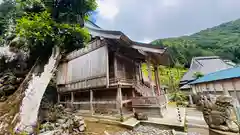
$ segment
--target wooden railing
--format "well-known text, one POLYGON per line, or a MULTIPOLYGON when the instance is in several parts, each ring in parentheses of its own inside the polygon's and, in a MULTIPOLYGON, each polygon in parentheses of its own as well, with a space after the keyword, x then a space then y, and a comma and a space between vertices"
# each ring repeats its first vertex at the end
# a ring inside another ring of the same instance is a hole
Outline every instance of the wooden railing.
POLYGON ((151 89, 145 85, 140 82, 136 82, 138 83, 134 83, 134 87, 136 90, 138 92, 143 96, 147 97, 152 96, 151 91, 151 89))
POLYGON ((131 79, 121 78, 110 78, 109 81, 110 86, 112 84, 119 83, 123 83, 132 85, 137 81, 135 79, 131 79))

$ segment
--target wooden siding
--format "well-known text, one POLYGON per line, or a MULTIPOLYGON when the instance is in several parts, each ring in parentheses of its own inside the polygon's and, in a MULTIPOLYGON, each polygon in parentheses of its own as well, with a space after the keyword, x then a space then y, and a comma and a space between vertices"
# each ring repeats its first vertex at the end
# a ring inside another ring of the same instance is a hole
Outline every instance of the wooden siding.
POLYGON ((116 62, 116 66, 115 79, 120 80, 136 80, 136 66, 134 62, 134 61, 119 54, 117 54, 115 55, 116 59, 115 58, 116 62))
POLYGON ((93 87, 105 86, 109 83, 107 78, 108 74, 108 51, 107 46, 103 46, 96 48, 98 46, 93 46, 94 45, 98 45, 98 43, 95 44, 91 43, 92 47, 88 47, 88 53, 83 53, 87 50, 86 48, 79 52, 74 52, 68 56, 67 57, 70 61, 60 64, 58 68, 57 77, 57 82, 58 86, 60 84, 65 85, 60 87, 59 86, 59 91, 63 92, 78 89, 92 88, 93 87))
POLYGON ((69 65, 65 62, 60 64, 59 64, 57 72, 57 82, 58 86, 60 84, 66 84, 67 80, 67 65, 69 65))
POLYGON ((106 68, 107 63, 107 58, 108 52, 106 46, 105 46, 98 49, 86 54, 82 56, 72 60, 68 62, 68 83, 75 82, 77 82, 84 79, 101 75, 106 74, 107 69, 106 68))
POLYGON ((66 58, 69 62, 71 60, 79 57, 90 52, 99 48, 106 45, 106 42, 103 40, 97 39, 95 40, 94 40, 87 45, 87 46, 81 49, 74 51, 70 53, 66 56, 66 58))
POLYGON ((240 78, 235 78, 235 79, 219 80, 220 81, 209 82, 198 84, 192 85, 192 87, 193 91, 200 92, 214 91, 219 92, 223 92, 225 88, 228 91, 233 91, 235 90, 240 92, 240 78), (235 88, 234 86, 235 83, 235 88))

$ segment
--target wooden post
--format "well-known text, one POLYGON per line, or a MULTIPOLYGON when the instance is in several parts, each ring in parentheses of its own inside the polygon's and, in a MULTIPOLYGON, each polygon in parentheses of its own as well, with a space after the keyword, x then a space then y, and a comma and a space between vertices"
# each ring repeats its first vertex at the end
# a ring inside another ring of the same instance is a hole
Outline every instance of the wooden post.
POLYGON ((213 85, 215 96, 217 96, 217 91, 216 90, 215 83, 213 81, 213 85))
POLYGON ((94 91, 90 90, 90 111, 93 116, 94 111, 93 108, 93 92, 94 91))
POLYGON ((223 93, 224 95, 228 95, 229 97, 229 93, 228 90, 224 87, 224 83, 225 82, 221 83, 223 89, 223 93))
POLYGON ((116 96, 117 100, 116 98, 117 104, 116 102, 117 109, 118 109, 121 116, 122 116, 122 104, 123 106, 122 101, 122 92, 121 87, 118 87, 117 90, 117 98, 116 96))
MULTIPOLYGON (((161 92, 160 81, 158 68, 159 67, 155 66, 155 79, 158 92, 158 95, 161 95, 162 90, 161 92)), ((166 94, 166 93, 165 92, 165 94, 166 94)))
MULTIPOLYGON (((132 97, 135 98, 136 97, 134 87, 132 90, 132 97)), ((133 113, 135 113, 135 109, 133 107, 132 109, 133 113)))
POLYGON ((108 89, 109 86, 109 65, 110 67, 109 62, 109 54, 107 46, 105 46, 106 49, 108 53, 107 52, 106 59, 106 85, 108 89))
POLYGON ((140 81, 144 81, 143 80, 142 68, 141 64, 143 63, 139 63, 139 72, 140 78, 139 76, 140 80, 140 81))
POLYGON ((59 104, 60 102, 60 94, 58 92, 58 97, 57 100, 59 104))
POLYGON ((234 94, 235 93, 238 104, 239 104, 240 100, 239 95, 238 97, 236 86, 236 82, 234 78, 232 81, 232 82, 234 90, 234 94))
POLYGON ((147 60, 148 74, 148 80, 149 78, 150 87, 152 91, 152 96, 155 96, 155 92, 154 87, 152 83, 152 72, 151 68, 150 59, 147 60))
POLYGON ((118 82, 118 75, 117 62, 117 55, 115 53, 114 58, 114 76, 116 80, 117 78, 117 84, 118 82))
POLYGON ((192 90, 192 92, 195 96, 197 93, 197 86, 195 85, 190 85, 190 86, 192 90))
POLYGON ((74 108, 73 101, 74 103, 74 94, 75 93, 71 92, 71 107, 74 108))

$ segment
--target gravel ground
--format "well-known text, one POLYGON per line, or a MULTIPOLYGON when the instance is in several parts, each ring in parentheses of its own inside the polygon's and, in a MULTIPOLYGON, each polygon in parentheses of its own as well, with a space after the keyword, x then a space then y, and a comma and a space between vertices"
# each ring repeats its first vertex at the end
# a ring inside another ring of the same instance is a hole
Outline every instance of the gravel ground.
POLYGON ((152 126, 145 126, 141 125, 132 130, 128 131, 124 131, 113 134, 116 135, 173 135, 172 131, 170 130, 162 130, 158 128, 156 128, 152 126))

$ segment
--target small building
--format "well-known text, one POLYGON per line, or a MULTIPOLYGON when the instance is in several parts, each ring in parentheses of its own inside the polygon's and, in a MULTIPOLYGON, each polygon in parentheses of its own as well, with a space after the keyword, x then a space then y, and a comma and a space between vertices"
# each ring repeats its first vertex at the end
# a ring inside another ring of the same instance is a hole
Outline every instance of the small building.
POLYGON ((209 56, 205 57, 196 57, 192 58, 191 64, 189 69, 184 75, 180 81, 180 90, 188 94, 190 93, 191 88, 189 84, 191 82, 195 80, 194 74, 198 72, 204 75, 215 72, 226 69, 231 68, 234 66, 234 63, 233 63, 229 61, 224 60, 217 56, 209 56))
POLYGON ((129 39, 126 35, 119 31, 104 30, 89 21, 85 25, 88 29, 91 35, 92 39, 86 47, 72 52, 65 56, 60 64, 59 64, 57 76, 58 98, 58 102, 65 105, 69 105, 82 112, 86 112, 92 114, 104 114, 119 115, 130 114, 134 111, 143 111, 148 109, 151 114, 159 117, 163 116, 163 110, 166 109, 166 97, 161 90, 161 87, 159 77, 158 65, 168 65, 170 61, 168 53, 165 47, 135 42, 129 39), (143 79, 143 75, 141 69, 141 65, 145 61, 148 65, 148 78, 149 82, 147 84, 143 79), (154 67, 154 71, 150 70, 150 67, 154 67), (152 78, 153 74, 155 77, 154 82, 152 78))
POLYGON ((236 68, 231 68, 208 74, 190 83, 190 84, 192 88, 192 92, 195 94, 203 94, 203 95, 211 93, 212 94, 216 95, 220 95, 225 94, 230 95, 234 97, 239 101, 240 97, 240 67, 234 67, 236 68))

